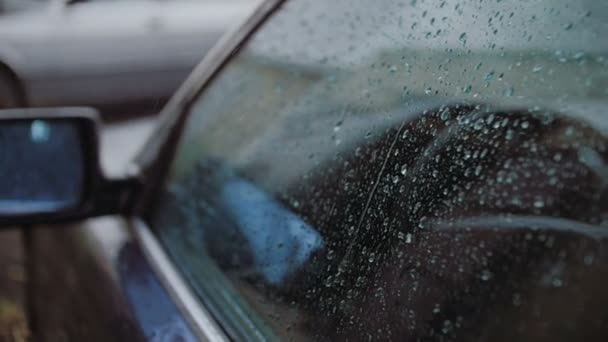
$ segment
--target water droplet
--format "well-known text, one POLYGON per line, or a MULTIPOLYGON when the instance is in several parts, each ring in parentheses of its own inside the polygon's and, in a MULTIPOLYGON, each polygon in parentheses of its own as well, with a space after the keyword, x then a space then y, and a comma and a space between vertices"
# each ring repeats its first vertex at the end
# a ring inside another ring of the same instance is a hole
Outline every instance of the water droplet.
POLYGON ((409 232, 406 236, 406 238, 405 242, 408 244, 410 244, 412 241, 412 234, 410 233, 409 232))
POLYGON ((489 281, 493 276, 492 272, 488 270, 484 270, 481 272, 480 279, 483 281, 489 281))
POLYGON ((448 334, 452 329, 452 322, 449 320, 445 320, 443 323, 442 331, 444 334, 448 334))
POLYGON ((521 199, 518 197, 513 197, 510 202, 514 205, 518 207, 521 207, 522 203, 521 199))
POLYGON ((466 32, 463 32, 459 37, 459 41, 464 45, 466 45, 467 40, 467 36, 466 32))
POLYGON ((430 95, 432 93, 432 89, 429 87, 425 89, 425 93, 426 95, 430 95))
POLYGON ((533 204, 535 208, 543 208, 545 205, 545 203, 543 199, 542 198, 538 198, 536 199, 535 199, 533 204))
POLYGON ((552 286, 557 288, 562 287, 563 283, 562 280, 556 277, 552 279, 551 284, 552 286))
POLYGON ((397 66, 393 65, 389 68, 389 70, 392 74, 393 73, 397 72, 398 70, 397 66))
POLYGON ((484 120, 482 119, 478 119, 475 123, 473 127, 476 130, 481 130, 484 126, 484 120))
POLYGON ((567 137, 571 137, 574 136, 575 132, 574 128, 571 126, 569 126, 565 129, 564 133, 567 137))
POLYGON ((502 171, 500 171, 497 175, 496 180, 498 184, 499 182, 499 184, 504 182, 505 180, 505 173, 502 171))
POLYGON ((469 85, 467 86, 462 89, 463 93, 470 93, 472 90, 472 85, 469 85))
POLYGON ((532 71, 533 73, 537 73, 543 70, 544 67, 541 65, 537 65, 533 67, 532 71))
POLYGON ((504 91, 504 95, 508 97, 510 97, 514 95, 514 88, 512 87, 510 87, 504 91))
POLYGON ((407 175, 407 166, 405 163, 401 168, 400 172, 403 176, 407 175))
POLYGON ((340 131, 342 123, 342 121, 338 121, 340 122, 337 122, 333 128, 333 131, 336 133, 340 131))
POLYGON ((530 128, 529 127, 530 125, 528 121, 524 121, 521 123, 521 127, 524 129, 530 128))
POLYGON ((553 160, 557 162, 561 161, 562 159, 562 155, 561 153, 557 153, 553 156, 553 160))
POLYGON ((485 80, 487 81, 491 81, 494 77, 495 73, 496 72, 492 71, 487 74, 486 73, 485 80))
POLYGON ((519 293, 515 293, 514 295, 513 293, 513 305, 516 306, 520 306, 521 304, 521 295, 519 293))
POLYGON ((480 157, 482 159, 486 157, 488 153, 489 152, 487 148, 485 149, 481 152, 480 157))
POLYGON ((572 29, 574 25, 572 24, 574 23, 569 23, 565 25, 564 24, 564 29, 567 30, 568 30, 572 29))
POLYGON ((375 255, 374 253, 370 253, 368 257, 368 261, 369 263, 373 263, 375 259, 375 255))

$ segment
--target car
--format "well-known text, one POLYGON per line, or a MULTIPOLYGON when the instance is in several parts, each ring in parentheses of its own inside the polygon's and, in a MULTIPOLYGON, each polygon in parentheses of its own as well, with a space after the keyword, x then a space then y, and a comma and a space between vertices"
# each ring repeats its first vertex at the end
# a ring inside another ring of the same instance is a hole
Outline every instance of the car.
POLYGON ((231 340, 592 341, 605 341, 608 336, 608 143, 608 42, 603 35, 608 21, 608 8, 599 2, 582 0, 500 1, 460 1, 270 0, 263 2, 242 27, 216 45, 162 111, 158 127, 123 173, 109 178, 100 169, 95 111, 85 108, 5 109, 0 122, 1 147, 0 224, 4 227, 22 225, 28 254, 29 304, 33 335, 42 340, 231 340))
POLYGON ((38 5, 44 2, 46 0, 2 0, 0 3, 0 14, 3 14, 15 12, 29 9, 38 5))
POLYGON ((0 108, 75 105, 89 105, 106 108, 117 108, 124 105, 137 105, 153 101, 158 102, 169 97, 183 81, 202 57, 225 31, 238 25, 256 5, 256 0, 172 0, 168 1, 148 0, 57 0, 35 1, 18 1, 19 6, 11 6, 14 10, 0 16, 0 108))

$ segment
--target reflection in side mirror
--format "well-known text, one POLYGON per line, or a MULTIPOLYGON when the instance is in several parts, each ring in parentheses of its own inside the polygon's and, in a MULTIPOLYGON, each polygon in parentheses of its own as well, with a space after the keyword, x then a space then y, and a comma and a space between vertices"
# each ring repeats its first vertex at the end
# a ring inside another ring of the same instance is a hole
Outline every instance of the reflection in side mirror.
POLYGON ((111 214, 123 214, 128 212, 139 184, 135 179, 107 180, 102 174, 99 163, 97 114, 94 110, 86 108, 57 108, 55 109, 24 109, 0 110, 0 227, 12 225, 46 223, 75 220, 90 217, 111 214))
POLYGON ((83 200, 85 173, 85 157, 83 152, 81 137, 83 133, 82 121, 70 119, 19 119, 3 121, 0 125, 0 190, 0 215, 39 213, 46 213, 74 208, 83 200))

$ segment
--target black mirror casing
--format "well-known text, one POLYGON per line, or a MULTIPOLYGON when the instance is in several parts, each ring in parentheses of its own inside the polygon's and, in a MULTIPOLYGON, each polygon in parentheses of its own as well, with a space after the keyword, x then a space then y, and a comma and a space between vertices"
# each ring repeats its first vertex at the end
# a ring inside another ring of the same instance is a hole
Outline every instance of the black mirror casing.
POLYGON ((0 110, 0 160, 4 157, 5 161, 0 166, 0 175, 4 174, 4 180, 0 177, 0 227, 66 222, 98 216, 118 214, 128 214, 132 208, 140 183, 136 177, 112 180, 105 178, 100 165, 99 122, 97 111, 90 108, 41 108, 39 109, 20 109, 0 110), (54 131, 58 131, 49 138, 50 132, 54 131), (50 140, 56 136, 59 142, 50 140), (37 140, 44 139, 39 144, 37 140))

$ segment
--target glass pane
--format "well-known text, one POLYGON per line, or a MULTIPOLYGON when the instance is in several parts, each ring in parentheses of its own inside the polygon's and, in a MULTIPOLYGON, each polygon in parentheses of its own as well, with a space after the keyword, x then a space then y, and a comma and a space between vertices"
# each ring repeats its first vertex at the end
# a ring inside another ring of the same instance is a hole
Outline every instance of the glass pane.
POLYGON ((6 121, 0 122, 0 214, 6 215, 43 213, 71 209, 77 206, 83 198, 85 177, 84 158, 82 147, 81 128, 79 124, 68 120, 23 120, 6 121))
POLYGON ((258 333, 298 340, 448 340, 535 341, 606 340, 608 333, 608 121, 606 114, 608 99, 608 2, 586 0, 488 1, 295 0, 287 2, 233 59, 193 107, 165 190, 150 222, 200 294, 234 332, 253 325, 258 333))

